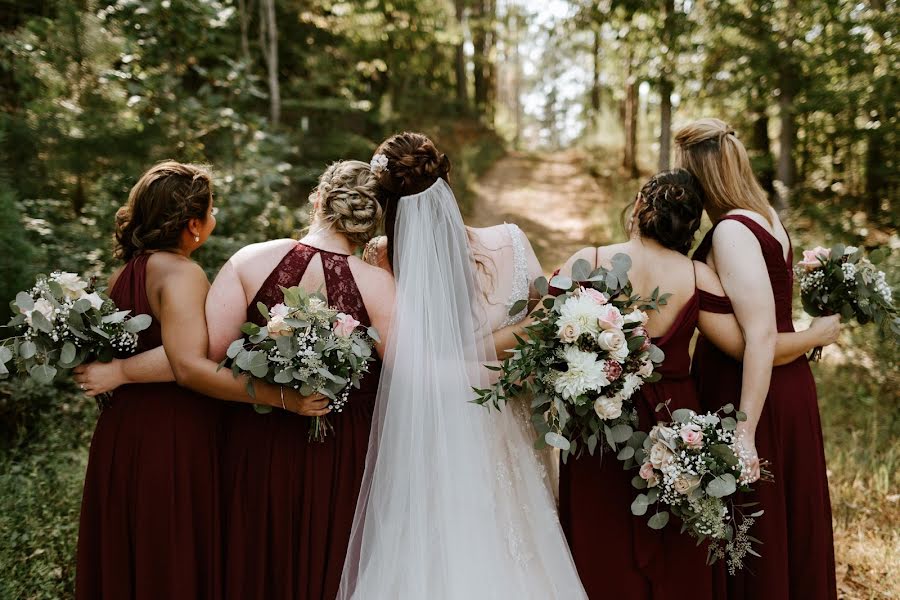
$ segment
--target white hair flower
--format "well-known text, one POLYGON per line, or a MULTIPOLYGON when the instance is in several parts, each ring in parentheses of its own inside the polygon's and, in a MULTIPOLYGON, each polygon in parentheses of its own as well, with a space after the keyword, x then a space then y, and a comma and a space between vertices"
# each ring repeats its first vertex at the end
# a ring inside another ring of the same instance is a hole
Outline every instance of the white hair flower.
POLYGON ((378 153, 374 155, 370 162, 370 167, 373 173, 378 174, 382 171, 387 169, 388 165, 388 158, 383 154, 378 153))

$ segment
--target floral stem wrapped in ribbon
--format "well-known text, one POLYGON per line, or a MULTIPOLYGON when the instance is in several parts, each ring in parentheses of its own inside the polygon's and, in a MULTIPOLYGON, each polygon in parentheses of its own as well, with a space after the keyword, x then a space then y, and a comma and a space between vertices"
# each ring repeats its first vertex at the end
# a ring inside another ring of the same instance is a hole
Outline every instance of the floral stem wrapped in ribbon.
MULTIPOLYGON (((640 466, 639 474, 632 479, 632 485, 643 492, 636 497, 631 506, 632 514, 643 516, 655 505, 656 509, 647 523, 651 528, 660 529, 666 526, 671 512, 682 520, 682 529, 701 542, 710 540, 708 563, 712 563, 721 558, 727 558, 729 572, 733 574, 742 568, 745 554, 760 556, 752 547, 753 543, 762 543, 748 534, 750 527, 763 513, 762 509, 745 516, 740 509, 752 507, 755 503, 735 504, 735 493, 752 491, 741 479, 747 468, 736 451, 736 422, 746 420, 746 416, 729 404, 718 411, 701 415, 689 409, 679 409, 671 413, 671 422, 656 424, 648 435, 639 431, 635 436, 643 441, 634 458, 640 466)), ((764 480, 771 480, 771 474, 764 469, 764 480)), ((669 407, 665 404, 660 404, 656 410, 669 407)))
POLYGON ((38 275, 35 284, 30 290, 19 292, 10 304, 14 315, 7 325, 16 335, 0 341, 0 378, 6 378, 12 373, 28 376, 40 383, 50 384, 60 371, 67 371, 85 362, 96 360, 108 362, 117 356, 128 356, 136 350, 139 332, 149 327, 153 319, 148 315, 130 315, 130 311, 119 311, 112 300, 98 288, 75 273, 53 272, 50 276, 38 275))
MULTIPOLYGON (((656 310, 667 301, 669 294, 660 294, 657 288, 648 300, 634 295, 627 274, 632 262, 624 253, 612 257, 612 267, 594 269, 584 260, 577 261, 572 268, 573 278, 556 276, 548 283, 543 276, 534 283, 541 295, 547 295, 551 285, 562 293, 544 299, 540 307, 531 314, 535 322, 526 327, 527 338, 518 337, 511 356, 498 367, 487 367, 502 374, 490 389, 477 390, 476 403, 496 407, 511 398, 525 394, 532 398, 532 421, 539 435, 536 444, 539 448, 550 445, 560 449, 564 460, 573 454, 577 457, 586 449, 591 455, 605 441, 624 461, 632 458, 637 447, 633 443, 618 449, 631 439, 637 426, 637 412, 629 399, 646 382, 659 380, 655 370, 663 361, 664 353, 654 345, 644 325, 648 317, 644 310, 656 310)), ((516 314, 525 307, 518 302, 509 313, 516 314)))
MULTIPOLYGON (((235 376, 249 373, 248 392, 253 397, 253 378, 260 379, 272 384, 291 387, 305 397, 318 392, 330 400, 328 409, 339 414, 348 400, 351 387, 359 388, 362 377, 368 372, 369 363, 373 361, 373 344, 379 341, 378 333, 373 327, 363 330, 357 320, 328 306, 324 297, 317 293, 311 294, 299 287, 283 288, 284 303, 269 307, 259 302, 257 307, 267 323, 262 327, 250 322, 245 323, 240 330, 246 335, 232 343, 221 366, 230 366, 235 376)), ((313 417, 308 435, 311 441, 323 441, 332 428, 326 417, 313 417)), ((270 407, 257 405, 257 412, 270 412, 270 407)))
MULTIPOLYGON (((884 258, 885 250, 878 250, 870 254, 870 258, 865 258, 859 248, 839 244, 831 248, 818 247, 803 252, 803 260, 797 263, 795 270, 800 289, 801 300, 805 311, 813 317, 839 314, 844 322, 854 319, 860 324, 875 322, 883 336, 890 330, 895 339, 900 338, 900 319, 897 308, 893 302, 893 293, 886 280, 885 273, 874 266, 884 258)), ((811 355, 811 360, 819 360, 822 348, 816 348, 811 355)))

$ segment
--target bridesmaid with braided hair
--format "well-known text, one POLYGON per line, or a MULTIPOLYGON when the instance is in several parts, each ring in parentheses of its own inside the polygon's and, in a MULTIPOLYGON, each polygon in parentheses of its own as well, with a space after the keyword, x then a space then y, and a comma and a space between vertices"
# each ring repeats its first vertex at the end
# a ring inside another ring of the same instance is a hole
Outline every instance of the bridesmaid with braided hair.
MULTIPOLYGON (((380 361, 374 362, 359 389, 353 389, 342 412, 331 420, 334 431, 321 442, 308 440, 309 418, 278 409, 261 415, 248 406, 235 404, 224 417, 226 442, 223 459, 225 530, 225 597, 234 599, 263 598, 270 600, 332 600, 336 596, 366 460, 376 392, 380 374, 380 361)), ((309 292, 322 292, 331 306, 380 332, 382 341, 376 348, 380 356, 389 337, 394 285, 391 275, 353 256, 373 236, 381 220, 381 208, 376 197, 376 181, 368 163, 344 160, 328 167, 310 197, 312 216, 310 230, 304 238, 274 240, 247 246, 233 255, 216 277, 207 300, 207 317, 210 323, 210 355, 217 360, 223 358, 230 343, 241 335, 240 326, 247 320, 266 325, 256 306, 259 301, 270 307, 283 301, 282 289, 298 285, 309 292)), ((308 416, 327 414, 326 407, 308 416)))

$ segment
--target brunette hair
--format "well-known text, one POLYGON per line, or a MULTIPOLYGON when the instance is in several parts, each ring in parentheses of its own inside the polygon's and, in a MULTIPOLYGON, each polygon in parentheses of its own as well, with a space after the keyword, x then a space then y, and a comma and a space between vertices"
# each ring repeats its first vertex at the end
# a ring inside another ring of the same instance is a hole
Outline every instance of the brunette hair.
POLYGON ((734 130, 720 119, 706 118, 691 122, 675 133, 676 165, 688 170, 698 178, 705 193, 707 209, 720 214, 735 209, 744 209, 757 212, 771 223, 771 213, 768 198, 754 175, 746 149, 736 136, 734 130))
POLYGON ((376 155, 383 155, 387 161, 386 166, 378 171, 376 176, 380 190, 379 196, 384 210, 384 227, 388 242, 388 259, 393 265, 394 247, 394 235, 398 202, 401 197, 417 194, 429 188, 440 178, 448 182, 451 165, 449 158, 438 150, 433 142, 426 136, 420 133, 404 132, 392 136, 383 142, 376 151, 376 155))
POLYGON ((143 174, 131 190, 126 204, 116 212, 115 257, 127 261, 147 250, 163 250, 177 248, 181 239, 181 234, 191 219, 206 220, 212 198, 212 172, 205 166, 168 160, 156 164, 143 174))
POLYGON ((641 203, 634 216, 633 226, 637 226, 642 236, 655 240, 665 247, 686 255, 691 247, 702 218, 704 199, 703 191, 697 178, 685 169, 677 169, 656 174, 644 185, 638 194, 641 203))
POLYGON ((350 160, 336 162, 328 167, 319 179, 319 183, 313 193, 318 195, 320 217, 331 225, 338 232, 342 233, 354 244, 363 245, 372 238, 382 218, 382 211, 378 196, 380 191, 376 178, 368 164, 360 161, 350 160))

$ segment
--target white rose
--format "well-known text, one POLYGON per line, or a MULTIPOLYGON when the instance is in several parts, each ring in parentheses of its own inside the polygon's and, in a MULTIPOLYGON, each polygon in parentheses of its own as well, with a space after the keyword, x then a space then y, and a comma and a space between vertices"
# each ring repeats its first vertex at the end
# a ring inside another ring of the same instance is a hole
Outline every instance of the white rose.
POLYGON ((581 329, 576 321, 571 318, 563 318, 558 321, 558 338, 564 343, 570 344, 575 342, 581 334, 581 329))
POLYGON ((700 484, 700 477, 693 475, 679 475, 674 482, 673 486, 676 492, 683 495, 687 495, 700 484))
POLYGON ((47 300, 43 298, 40 298, 35 301, 33 309, 28 311, 24 311, 26 322, 30 325, 32 325, 32 316, 34 312, 40 312, 48 321, 52 321, 55 310, 53 305, 47 300))
POLYGON ((83 294, 81 299, 85 299, 89 301, 92 307, 97 310, 101 309, 103 304, 103 300, 98 293, 94 292, 89 294, 83 294))
POLYGON ((636 390, 640 388, 643 383, 643 379, 632 373, 630 373, 625 376, 623 386, 621 393, 624 398, 630 398, 636 390))
POLYGON ((288 335, 293 331, 292 327, 285 323, 284 315, 276 315, 271 317, 266 326, 270 337, 274 338, 283 335, 288 335))
POLYGON ((659 469, 669 465, 674 460, 674 456, 670 449, 666 445, 661 442, 657 442, 651 447, 650 454, 650 461, 654 468, 659 469))
POLYGON ((643 378, 646 378, 653 374, 654 368, 653 363, 648 359, 644 359, 637 373, 637 375, 643 378))
POLYGON ((617 396, 612 398, 606 397, 602 397, 596 400, 594 404, 594 409, 596 413, 601 419, 608 420, 615 419, 621 416, 623 403, 621 399, 617 396))
POLYGON ((637 323, 644 324, 648 321, 649 317, 646 312, 636 309, 629 313, 624 316, 624 324, 637 323))
POLYGON ((287 316, 290 313, 291 309, 284 304, 280 303, 273 306, 269 311, 271 317, 279 316, 283 318, 287 316))
POLYGON ((59 272, 52 275, 52 279, 58 283, 62 288, 64 292, 69 298, 76 299, 82 295, 84 290, 88 287, 88 283, 84 281, 81 277, 74 273, 64 272, 59 272))
POLYGON ((608 329, 598 334, 598 343, 600 347, 610 353, 611 357, 621 363, 627 358, 628 352, 627 341, 623 332, 619 329, 608 329))

